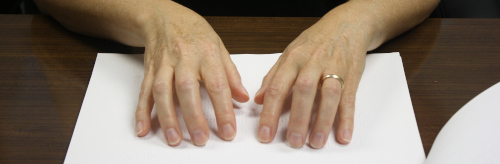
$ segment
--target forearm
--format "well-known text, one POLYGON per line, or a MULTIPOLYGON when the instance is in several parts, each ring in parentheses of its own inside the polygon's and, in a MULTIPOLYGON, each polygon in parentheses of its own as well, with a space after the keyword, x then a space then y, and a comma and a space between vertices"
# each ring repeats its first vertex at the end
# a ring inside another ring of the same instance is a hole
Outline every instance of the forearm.
POLYGON ((111 39, 132 46, 145 46, 150 36, 155 30, 154 26, 167 21, 177 21, 180 17, 192 15, 193 14, 183 14, 183 12, 190 12, 190 10, 172 1, 156 0, 108 0, 106 1, 96 0, 34 0, 40 8, 60 22, 65 27, 72 31, 88 35, 111 39))
POLYGON ((367 49, 372 50, 376 48, 386 41, 408 30, 417 25, 427 18, 440 1, 438 0, 423 0, 419 1, 409 0, 382 0, 378 1, 370 0, 350 0, 350 1, 332 10, 323 17, 321 21, 333 23, 343 22, 352 29, 357 30, 363 39, 365 39, 367 49))

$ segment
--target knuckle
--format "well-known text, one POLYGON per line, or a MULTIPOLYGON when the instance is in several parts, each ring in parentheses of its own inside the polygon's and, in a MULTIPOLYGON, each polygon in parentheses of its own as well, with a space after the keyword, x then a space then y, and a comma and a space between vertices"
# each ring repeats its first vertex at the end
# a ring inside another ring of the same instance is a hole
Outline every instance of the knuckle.
POLYGON ((141 105, 139 104, 136 111, 136 116, 140 116, 150 114, 148 108, 143 105, 141 105))
POLYGON ((340 121, 343 122, 354 122, 354 116, 349 116, 351 115, 347 116, 340 116, 340 121))
POLYGON ((265 120, 269 121, 274 122, 275 119, 278 118, 279 118, 280 114, 274 111, 275 110, 271 110, 267 109, 269 110, 262 110, 261 116, 261 120, 265 120))
POLYGON ((162 93, 169 89, 173 89, 171 88, 171 84, 165 81, 161 81, 163 80, 159 81, 155 81, 153 84, 153 92, 156 93, 162 93))
POLYGON ((213 78, 211 82, 207 83, 207 91, 218 94, 222 93, 228 88, 228 84, 224 79, 220 78, 213 78))
POLYGON ((217 41, 207 36, 202 36, 199 36, 195 42, 194 40, 191 44, 192 47, 189 48, 196 48, 196 50, 194 50, 204 54, 206 56, 213 57, 220 53, 220 48, 218 44, 217 45, 217 41))
POLYGON ((302 64, 306 61, 302 60, 302 57, 298 55, 294 55, 288 54, 287 56, 283 58, 284 59, 280 61, 280 68, 278 69, 287 69, 300 67, 298 66, 302 64))
POLYGON ((272 81, 273 75, 274 74, 269 73, 265 75, 262 81, 262 85, 268 84, 272 81))
POLYGON ((147 98, 150 96, 150 91, 149 91, 145 89, 141 89, 139 95, 139 100, 147 98))
POLYGON ((326 56, 330 56, 328 55, 332 54, 328 52, 328 50, 324 44, 322 44, 318 46, 319 47, 315 49, 309 54, 311 58, 321 58, 326 56))
POLYGON ((219 53, 219 47, 217 45, 210 41, 205 41, 200 44, 201 47, 203 47, 204 51, 208 54, 212 56, 219 53))
POLYGON ((365 60, 363 57, 365 56, 355 55, 354 54, 354 58, 355 58, 351 63, 350 65, 352 66, 351 70, 354 72, 351 74, 358 75, 362 75, 363 72, 365 68, 365 63, 364 59, 365 60))
POLYGON ((186 123, 189 124, 187 123, 196 124, 201 124, 202 121, 206 119, 205 118, 203 114, 204 113, 192 113, 194 114, 187 115, 186 118, 186 123))
POLYGON ((323 129, 328 128, 328 129, 331 128, 333 122, 327 121, 329 120, 321 119, 319 120, 315 120, 316 127, 319 128, 323 129))
POLYGON ((219 121, 223 122, 227 122, 229 120, 233 120, 234 116, 235 115, 228 112, 218 112, 216 113, 216 117, 219 121))
POLYGON ((300 114, 302 115, 298 115, 292 116, 290 118, 290 122, 295 125, 309 125, 309 121, 310 121, 309 117, 306 117, 310 115, 305 114, 300 114))
POLYGON ((284 94, 284 90, 283 86, 275 82, 271 82, 271 83, 266 90, 266 93, 265 94, 271 97, 280 97, 284 94))
MULTIPOLYGON (((284 57, 282 61, 281 62, 281 66, 284 67, 291 66, 295 66, 296 64, 296 59, 295 61, 296 56, 289 55, 289 56, 284 57)), ((280 69, 282 69, 281 67, 280 69)))
POLYGON ((262 81, 264 82, 269 80, 270 76, 268 73, 267 75, 265 75, 262 81))
POLYGON ((345 100, 341 103, 344 103, 341 105, 343 105, 349 109, 352 110, 354 110, 355 104, 355 96, 354 96, 350 95, 352 96, 345 96, 343 99, 345 100))
POLYGON ((191 49, 188 44, 186 44, 184 40, 180 38, 174 38, 172 39, 173 41, 172 52, 176 53, 174 54, 178 54, 180 55, 189 53, 191 49))
POLYGON ((339 85, 326 85, 322 87, 322 95, 325 96, 330 97, 339 96, 341 93, 341 86, 339 85))
POLYGON ((176 89, 180 91, 187 91, 192 90, 197 88, 197 85, 199 85, 198 81, 193 79, 187 78, 181 78, 177 80, 176 79, 175 86, 176 84, 176 89))
POLYGON ((162 114, 160 119, 166 120, 164 121, 168 123, 170 124, 174 124, 177 123, 177 117, 176 115, 172 115, 167 113, 163 114, 162 114))
POLYGON ((295 84, 294 88, 299 92, 304 93, 309 93, 313 91, 313 89, 314 85, 315 85, 313 80, 312 79, 302 78, 303 79, 298 79, 295 84))
POLYGON ((300 55, 302 52, 302 48, 299 46, 291 48, 290 48, 287 53, 287 54, 291 56, 300 55))

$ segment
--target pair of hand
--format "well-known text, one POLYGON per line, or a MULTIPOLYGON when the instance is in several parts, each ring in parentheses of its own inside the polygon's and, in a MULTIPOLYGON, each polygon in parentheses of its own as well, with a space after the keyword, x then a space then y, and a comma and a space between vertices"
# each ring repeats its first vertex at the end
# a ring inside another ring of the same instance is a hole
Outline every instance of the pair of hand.
MULTIPOLYGON (((236 125, 231 98, 243 103, 249 100, 248 94, 243 86, 238 72, 221 40, 209 24, 200 16, 190 10, 178 7, 186 13, 176 17, 172 16, 164 22, 158 22, 148 25, 150 33, 146 44, 145 59, 145 72, 136 113, 136 131, 138 136, 144 136, 149 132, 151 125, 151 109, 156 104, 157 113, 162 130, 169 145, 175 146, 180 144, 183 137, 176 114, 173 97, 177 95, 183 116, 193 144, 200 146, 207 142, 209 134, 207 123, 203 114, 199 91, 200 81, 204 83, 214 106, 219 134, 223 140, 232 140, 236 134, 236 125)), ((309 127, 314 99, 318 91, 320 95, 320 101, 316 117, 310 133, 309 142, 313 148, 320 148, 324 146, 331 130, 336 116, 339 122, 336 131, 338 142, 346 145, 350 142, 353 130, 354 106, 356 92, 364 67, 365 55, 367 48, 367 38, 350 26, 345 21, 326 16, 299 36, 285 49, 282 55, 263 80, 261 88, 255 96, 254 102, 263 105, 257 136, 262 143, 271 142, 276 134, 278 122, 287 95, 293 87, 292 105, 287 134, 287 139, 291 147, 300 147, 304 145, 309 127), (341 84, 336 79, 328 79, 321 83, 321 79, 328 74, 335 74, 343 78, 346 87, 341 90, 341 84)))

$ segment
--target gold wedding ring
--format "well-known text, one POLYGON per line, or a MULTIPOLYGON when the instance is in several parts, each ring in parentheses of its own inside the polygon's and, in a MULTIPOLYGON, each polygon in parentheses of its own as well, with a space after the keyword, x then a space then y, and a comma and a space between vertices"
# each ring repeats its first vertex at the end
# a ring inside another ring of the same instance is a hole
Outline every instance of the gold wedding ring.
POLYGON ((341 84, 341 88, 343 91, 344 87, 344 83, 343 79, 339 76, 334 74, 330 74, 325 76, 322 78, 321 84, 323 84, 324 81, 329 78, 333 78, 338 80, 341 84))

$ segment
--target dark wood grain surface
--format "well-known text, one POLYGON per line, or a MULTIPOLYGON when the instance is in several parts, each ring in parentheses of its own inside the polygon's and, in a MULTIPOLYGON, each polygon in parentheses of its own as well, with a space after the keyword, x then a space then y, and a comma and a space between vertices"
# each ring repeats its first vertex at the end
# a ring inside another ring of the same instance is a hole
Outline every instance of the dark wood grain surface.
MULTIPOLYGON (((50 17, 35 15, 0 15, 0 163, 62 163, 64 159, 92 71, 97 52, 142 53, 145 49, 124 46, 115 42, 78 35, 65 29, 50 17)), ((494 84, 500 81, 500 19, 429 19, 420 25, 400 36, 388 42, 372 52, 401 52, 412 101, 426 155, 428 153, 437 134, 451 116, 473 97, 494 84)), ((221 37, 230 53, 271 53, 282 52, 287 45, 305 29, 320 18, 262 18, 240 17, 206 17, 221 37)))

